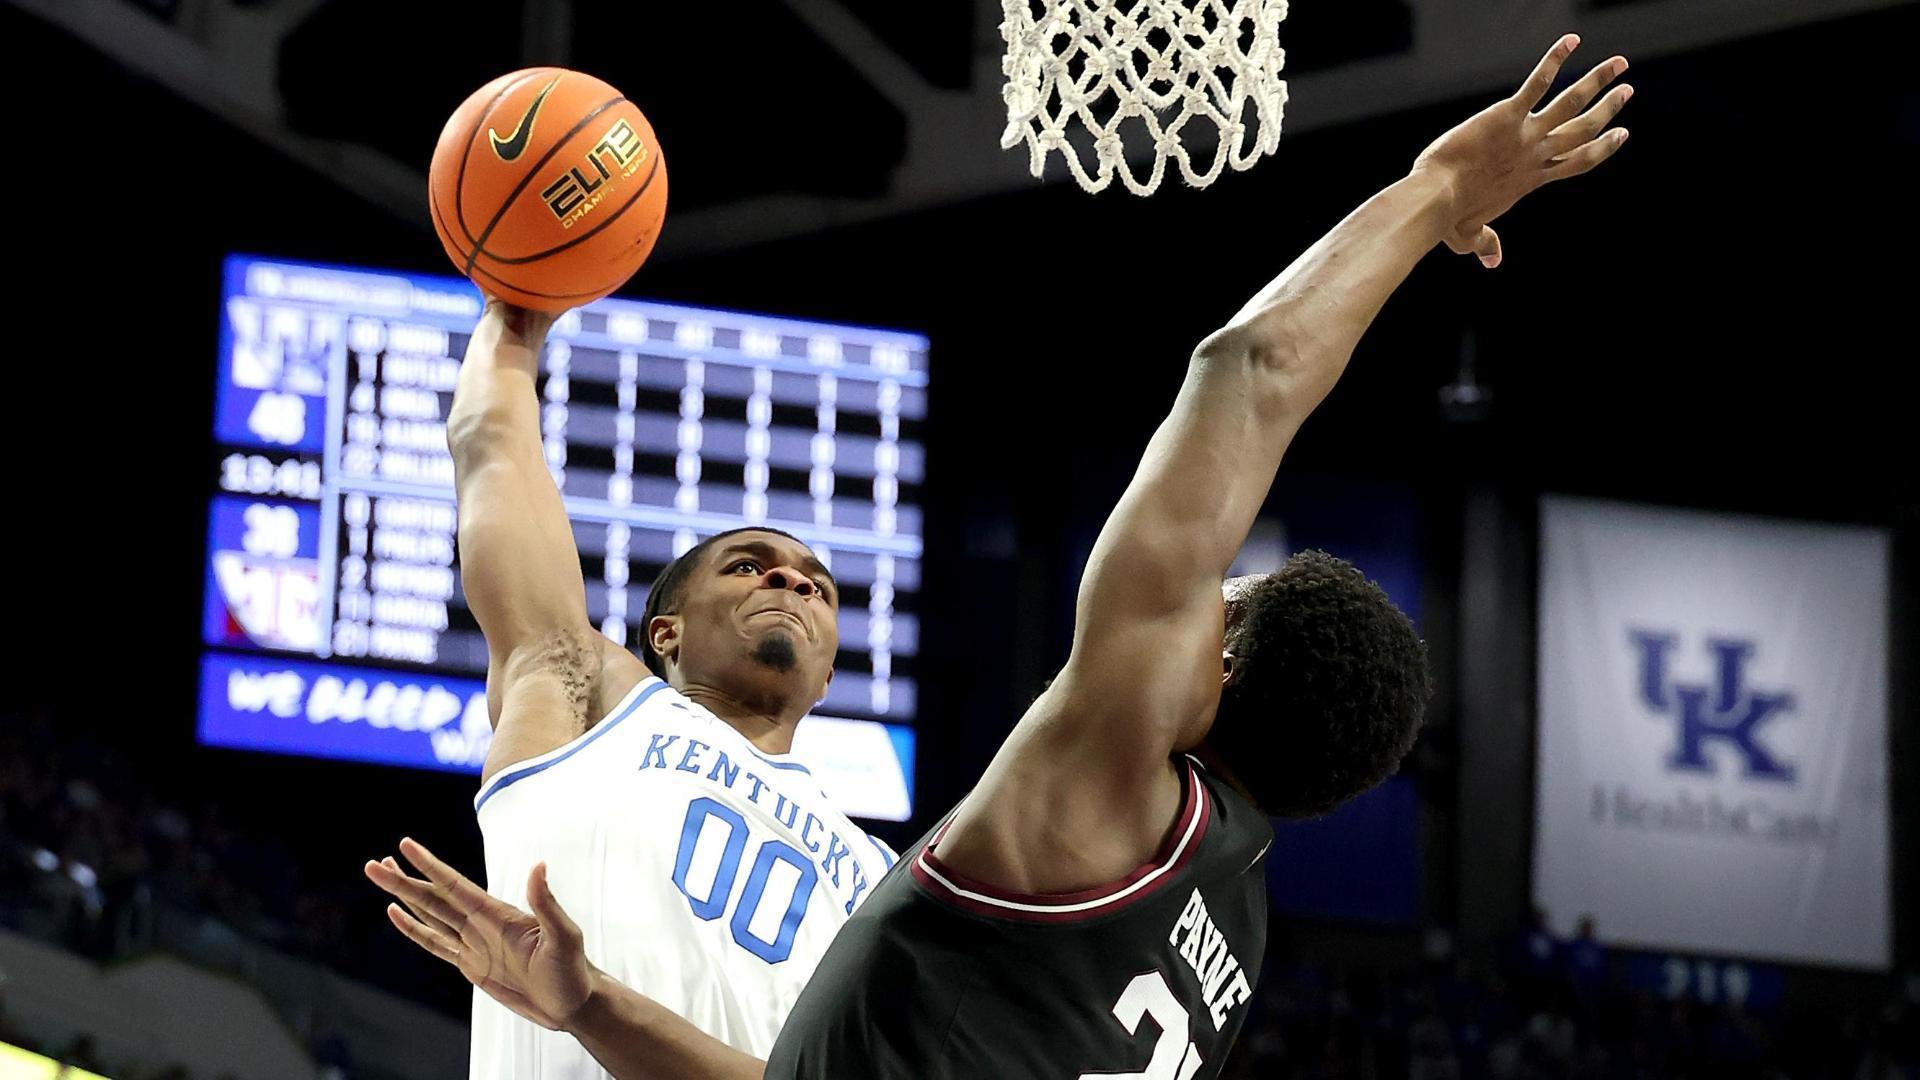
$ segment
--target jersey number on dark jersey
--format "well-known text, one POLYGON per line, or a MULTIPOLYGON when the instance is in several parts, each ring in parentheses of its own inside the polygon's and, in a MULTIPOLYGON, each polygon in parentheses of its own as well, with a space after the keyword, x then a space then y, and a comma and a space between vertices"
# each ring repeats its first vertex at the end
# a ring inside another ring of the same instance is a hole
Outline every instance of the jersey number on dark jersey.
POLYGON ((1152 1056, 1144 1071, 1127 1073, 1084 1072, 1079 1080, 1190 1080, 1203 1062, 1198 1049, 1187 1037, 1190 1017, 1187 1009, 1176 996, 1161 971, 1151 971, 1133 977, 1111 1010, 1115 1018, 1130 1036, 1138 1033, 1143 1016, 1150 1018, 1159 1029, 1152 1056))

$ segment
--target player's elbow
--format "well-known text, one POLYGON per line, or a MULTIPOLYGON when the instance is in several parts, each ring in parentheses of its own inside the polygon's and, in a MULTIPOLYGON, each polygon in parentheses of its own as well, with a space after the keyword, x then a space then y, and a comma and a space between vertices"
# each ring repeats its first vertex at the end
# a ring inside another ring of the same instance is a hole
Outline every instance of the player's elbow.
POLYGON ((1301 337, 1282 325, 1232 325, 1212 333, 1195 349, 1190 364, 1190 377, 1231 385, 1255 409, 1255 416, 1264 422, 1275 420, 1297 407, 1307 390, 1302 378, 1307 366, 1302 362, 1303 344, 1301 337))
POLYGON ((1301 319, 1281 317, 1283 313, 1270 311, 1257 320, 1232 323, 1213 332, 1194 349, 1193 360, 1197 364, 1206 363, 1232 365, 1242 368, 1249 373, 1264 376, 1285 376, 1300 370, 1304 356, 1310 351, 1308 328, 1301 319))

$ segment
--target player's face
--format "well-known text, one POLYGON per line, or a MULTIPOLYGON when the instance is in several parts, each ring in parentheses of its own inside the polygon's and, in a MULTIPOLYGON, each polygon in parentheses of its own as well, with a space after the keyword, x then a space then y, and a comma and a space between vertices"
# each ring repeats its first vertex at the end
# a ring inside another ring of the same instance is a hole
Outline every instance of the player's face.
POLYGON ((692 679, 736 690, 744 698, 758 697, 771 685, 811 696, 810 701, 823 697, 838 647, 837 618, 838 588, 830 574, 806 546, 776 533, 745 532, 723 539, 708 555, 690 583, 681 609, 684 642, 679 655, 681 671, 692 679))

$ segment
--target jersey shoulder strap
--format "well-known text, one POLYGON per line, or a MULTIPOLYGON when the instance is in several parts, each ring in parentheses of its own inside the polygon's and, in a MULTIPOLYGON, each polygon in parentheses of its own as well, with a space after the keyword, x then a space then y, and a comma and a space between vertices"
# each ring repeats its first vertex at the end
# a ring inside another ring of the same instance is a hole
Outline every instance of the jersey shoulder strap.
POLYGON ((547 752, 509 766, 493 776, 474 798, 476 814, 499 792, 510 786, 558 765, 584 751, 623 725, 650 700, 663 691, 672 692, 667 682, 650 675, 641 680, 603 720, 572 740, 547 752))

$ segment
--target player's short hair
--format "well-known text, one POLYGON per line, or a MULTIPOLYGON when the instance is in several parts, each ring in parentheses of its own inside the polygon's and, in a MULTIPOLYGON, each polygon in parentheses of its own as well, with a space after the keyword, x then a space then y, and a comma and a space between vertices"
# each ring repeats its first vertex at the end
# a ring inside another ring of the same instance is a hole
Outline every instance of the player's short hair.
POLYGON ((763 526, 747 526, 721 532, 702 541, 663 567, 653 582, 641 621, 639 655, 649 670, 662 679, 668 678, 664 660, 652 647, 648 627, 657 615, 677 613, 682 603, 687 582, 705 554, 718 542, 740 533, 757 532, 778 535, 806 546, 804 541, 782 530, 763 526))
POLYGON ((1391 776, 1414 743, 1432 691, 1426 649, 1407 616, 1353 565, 1319 550, 1295 554, 1279 570, 1249 584, 1233 599, 1241 612, 1226 641, 1235 659, 1209 740, 1264 811, 1276 816, 1298 818, 1318 816, 1391 776))

